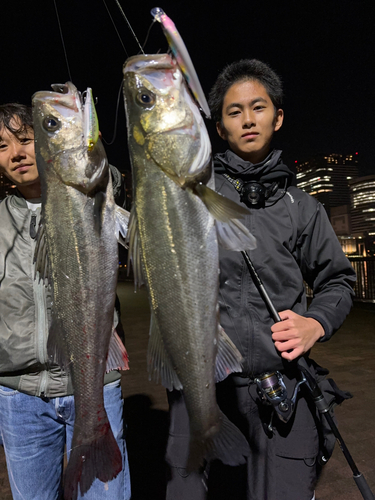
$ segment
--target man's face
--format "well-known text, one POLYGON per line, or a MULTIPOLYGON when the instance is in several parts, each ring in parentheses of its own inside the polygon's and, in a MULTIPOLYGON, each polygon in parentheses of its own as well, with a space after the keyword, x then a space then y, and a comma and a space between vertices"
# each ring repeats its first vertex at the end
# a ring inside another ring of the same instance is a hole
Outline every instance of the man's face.
POLYGON ((29 129, 23 133, 16 136, 4 127, 0 129, 0 171, 6 175, 22 192, 22 188, 39 182, 39 177, 35 155, 34 142, 34 134, 32 129, 29 129))
POLYGON ((224 98, 222 113, 222 121, 216 124, 218 132, 221 138, 227 141, 231 150, 243 159, 252 163, 258 163, 265 159, 269 152, 271 140, 274 132, 280 129, 283 121, 283 111, 280 109, 275 112, 274 106, 265 88, 262 84, 256 81, 245 81, 234 83, 228 90, 224 98))

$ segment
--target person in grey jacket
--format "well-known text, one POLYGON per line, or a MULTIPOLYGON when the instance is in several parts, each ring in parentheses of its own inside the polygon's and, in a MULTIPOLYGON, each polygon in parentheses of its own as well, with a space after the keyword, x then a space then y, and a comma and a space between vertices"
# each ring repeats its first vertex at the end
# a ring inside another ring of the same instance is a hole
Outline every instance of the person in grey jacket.
POLYGON ((281 128, 283 121, 282 99, 283 91, 280 79, 269 66, 257 60, 243 60, 224 67, 211 91, 209 103, 219 136, 228 142, 229 150, 215 156, 216 190, 223 195, 250 208, 250 214, 242 221, 257 240, 257 248, 247 253, 282 321, 275 323, 252 278, 242 253, 220 249, 220 289, 219 293, 220 323, 243 356, 243 372, 231 375, 217 386, 217 399, 222 410, 242 431, 250 444, 250 455, 245 466, 229 467, 217 461, 207 467, 205 473, 208 478, 208 494, 201 475, 185 471, 189 437, 183 396, 175 391, 169 395, 171 420, 167 457, 172 469, 172 478, 167 488, 167 498, 217 500, 227 498, 239 500, 312 500, 319 469, 318 461, 319 449, 322 445, 318 414, 305 386, 300 386, 294 411, 282 420, 279 414, 258 389, 256 379, 269 381, 275 373, 280 374, 290 398, 301 376, 294 360, 303 355, 314 377, 318 368, 309 357, 310 350, 316 342, 325 342, 338 330, 351 309, 355 272, 343 252, 323 206, 312 197, 292 185, 293 174, 282 161, 281 152, 271 148, 272 135, 281 128), (307 308, 305 281, 313 289, 314 297, 307 308))
MULTIPOLYGON (((0 202, 0 433, 4 446, 10 483, 14 500, 23 499, 51 500, 60 498, 62 487, 61 479, 63 469, 65 444, 69 455, 74 423, 74 394, 70 375, 62 370, 58 365, 51 363, 47 355, 47 341, 50 323, 51 299, 50 288, 34 278, 34 251, 41 210, 41 188, 34 150, 34 138, 31 108, 20 104, 6 104, 0 106, 0 171, 14 183, 17 191, 0 202)), ((84 498, 91 499, 98 498, 110 500, 130 499, 130 482, 126 446, 124 438, 120 378, 119 371, 112 371, 105 375, 104 400, 110 423, 122 454, 123 462, 122 472, 106 485, 96 479, 84 498)), ((116 202, 124 204, 124 188, 119 171, 111 166, 116 202)))

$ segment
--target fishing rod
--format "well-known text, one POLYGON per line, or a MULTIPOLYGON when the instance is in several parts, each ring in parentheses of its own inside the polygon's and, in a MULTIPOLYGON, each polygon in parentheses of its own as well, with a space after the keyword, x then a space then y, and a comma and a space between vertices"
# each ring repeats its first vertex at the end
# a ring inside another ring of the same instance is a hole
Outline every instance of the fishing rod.
MULTIPOLYGON (((320 414, 324 415, 353 473, 353 478, 364 500, 375 500, 375 497, 362 473, 358 469, 329 411, 330 407, 325 398, 316 381, 309 371, 306 359, 302 356, 294 362, 302 374, 305 383, 309 390, 316 407, 320 414)), ((251 276, 259 292, 269 311, 271 316, 276 323, 282 321, 263 284, 251 260, 249 254, 245 251, 241 251, 242 254, 251 276)))

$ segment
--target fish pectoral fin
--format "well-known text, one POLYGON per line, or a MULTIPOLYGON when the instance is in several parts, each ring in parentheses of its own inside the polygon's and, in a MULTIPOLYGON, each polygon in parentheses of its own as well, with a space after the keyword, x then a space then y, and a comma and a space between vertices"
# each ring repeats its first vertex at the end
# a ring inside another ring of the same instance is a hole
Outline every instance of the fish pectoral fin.
POLYGON ((119 243, 126 248, 128 248, 126 241, 128 229, 129 224, 130 212, 117 205, 115 207, 115 227, 116 237, 119 243))
POLYGON ((148 347, 147 360, 149 379, 157 383, 160 381, 164 387, 171 391, 174 389, 178 390, 182 390, 182 385, 174 368, 167 352, 162 338, 160 332, 154 312, 151 313, 150 331, 150 335, 148 347))
POLYGON ((226 250, 239 251, 253 250, 257 247, 256 239, 240 221, 236 219, 233 219, 226 223, 216 220, 215 222, 218 241, 219 245, 226 250))
POLYGON ((197 184, 194 189, 195 194, 200 198, 215 220, 217 231, 218 241, 221 246, 226 249, 236 251, 251 250, 256 248, 256 239, 238 219, 250 213, 248 209, 225 197, 219 194, 203 184, 197 184))
POLYGON ((128 276, 131 262, 133 269, 135 287, 140 288, 145 282, 142 266, 140 250, 139 241, 139 233, 138 226, 137 217, 134 205, 131 210, 129 223, 129 227, 126 238, 126 244, 127 242, 129 247, 128 258, 128 276))
POLYGON ((106 373, 107 373, 113 370, 128 370, 129 366, 128 362, 129 360, 127 351, 125 347, 117 333, 115 328, 113 328, 109 346, 107 359, 106 366, 106 373))
POLYGON ((232 219, 237 219, 250 214, 250 211, 246 208, 238 204, 232 200, 218 193, 202 183, 195 185, 193 190, 196 195, 200 198, 214 218, 222 222, 227 222, 232 219))
POLYGON ((45 232, 45 225, 40 221, 37 233, 36 240, 36 244, 34 254, 33 262, 35 266, 35 270, 34 279, 42 280, 46 286, 51 280, 51 272, 50 261, 47 252, 47 244, 45 232))
POLYGON ((218 325, 218 349, 216 359, 215 382, 219 382, 223 380, 231 373, 237 373, 242 372, 242 356, 235 345, 228 336, 220 325, 218 325))

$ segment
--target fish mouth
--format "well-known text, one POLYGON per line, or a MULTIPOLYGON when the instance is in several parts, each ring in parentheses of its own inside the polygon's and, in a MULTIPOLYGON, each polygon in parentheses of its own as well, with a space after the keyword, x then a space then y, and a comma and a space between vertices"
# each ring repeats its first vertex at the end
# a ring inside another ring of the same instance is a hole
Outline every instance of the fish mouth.
POLYGON ((133 56, 126 60, 123 67, 123 73, 124 75, 129 72, 142 73, 147 73, 148 71, 163 70, 168 70, 176 68, 176 64, 172 58, 169 54, 155 54, 153 55, 141 55, 133 56))
POLYGON ((59 110, 66 108, 73 111, 78 113, 82 112, 82 107, 81 96, 74 84, 70 82, 66 82, 65 84, 51 84, 53 91, 40 91, 35 93, 32 97, 32 102, 46 103, 50 103, 54 107, 59 107, 59 110))

